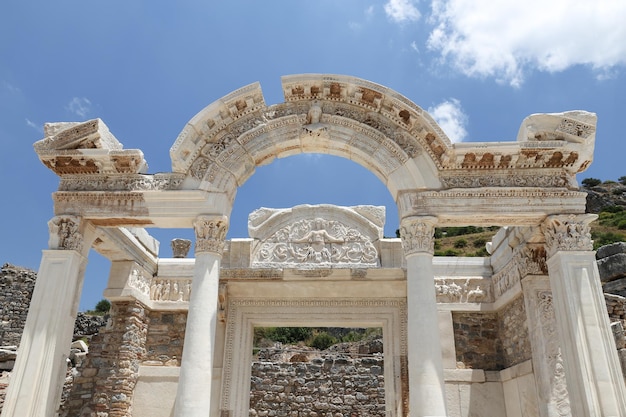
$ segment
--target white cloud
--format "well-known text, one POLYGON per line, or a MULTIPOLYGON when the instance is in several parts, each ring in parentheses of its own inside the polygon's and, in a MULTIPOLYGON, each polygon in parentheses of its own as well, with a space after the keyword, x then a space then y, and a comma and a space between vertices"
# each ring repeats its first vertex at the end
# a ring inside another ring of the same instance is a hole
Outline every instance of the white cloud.
POLYGON ((577 65, 586 65, 595 70, 598 77, 606 77, 614 67, 626 64, 626 2, 622 0, 600 0, 592 1, 550 0, 503 1, 483 0, 433 0, 431 21, 435 26, 428 40, 428 47, 437 52, 466 75, 482 77, 489 76, 518 87, 522 84, 527 73, 533 70, 558 72, 577 65))
POLYGON ((28 126, 34 129, 40 133, 43 134, 43 130, 42 126, 38 125, 27 118, 25 120, 27 126, 28 126))
POLYGON ((384 6, 384 10, 389 18, 398 23, 408 21, 417 21, 421 17, 421 13, 416 6, 414 0, 389 0, 384 6))
POLYGON ((452 142, 460 142, 468 135, 465 127, 467 123, 467 117, 463 111, 459 99, 452 98, 428 109, 428 112, 446 134, 452 142))
POLYGON ((91 109, 91 104, 90 100, 84 97, 73 97, 66 107, 67 110, 76 115, 82 118, 84 118, 90 113, 91 109))
POLYGON ((3 88, 12 93, 20 93, 21 91, 18 87, 5 80, 3 82, 3 88))

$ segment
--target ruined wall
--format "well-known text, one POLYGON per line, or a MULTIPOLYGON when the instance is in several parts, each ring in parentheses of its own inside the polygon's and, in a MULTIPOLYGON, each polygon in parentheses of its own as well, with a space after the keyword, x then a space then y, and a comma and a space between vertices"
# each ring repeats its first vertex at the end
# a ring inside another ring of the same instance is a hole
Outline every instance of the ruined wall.
POLYGON ((3 265, 0 271, 0 346, 15 346, 19 345, 35 283, 36 277, 36 272, 25 268, 15 266, 7 263, 3 265))
POLYGON ((180 362, 182 355, 187 316, 187 312, 183 311, 177 312, 171 312, 149 311, 148 316, 149 324, 146 341, 146 354, 143 361, 143 365, 164 366, 180 366, 180 362))
POLYGON ((471 312, 452 312, 455 345, 456 349, 456 359, 460 366, 473 369, 498 370, 503 368, 504 360, 502 350, 502 345, 499 336, 499 328, 498 317, 496 313, 471 312))
POLYGON ((499 330, 499 337, 501 341, 502 349, 503 368, 507 368, 530 359, 532 354, 529 336, 524 300, 523 296, 519 296, 514 300, 498 312, 499 330))
POLYGON ((254 362, 252 366, 250 416, 292 416, 296 415, 317 416, 385 416, 385 403, 383 361, 382 357, 372 357, 351 359, 347 358, 327 358, 314 359, 310 362, 286 363, 254 362), (270 415, 270 409, 275 411, 270 415))

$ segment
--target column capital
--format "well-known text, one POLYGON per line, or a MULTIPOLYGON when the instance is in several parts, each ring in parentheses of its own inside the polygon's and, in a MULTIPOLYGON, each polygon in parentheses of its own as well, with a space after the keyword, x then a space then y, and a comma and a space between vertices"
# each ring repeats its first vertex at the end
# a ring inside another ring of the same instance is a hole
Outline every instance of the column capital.
POLYGON ((435 226, 438 220, 436 216, 413 216, 402 219, 400 227, 400 236, 402 240, 402 245, 406 256, 421 253, 434 254, 434 238, 435 226))
POLYGON ((82 218, 77 216, 69 215, 61 215, 53 217, 48 223, 49 231, 49 249, 55 250, 74 250, 78 252, 82 252, 84 245, 84 236, 82 232, 82 218))
POLYGON ((225 239, 229 224, 228 217, 216 215, 202 215, 197 217, 193 223, 196 237, 195 252, 196 254, 210 252, 221 255, 223 251, 225 239))
POLYGON ((589 224, 599 216, 592 214, 563 214, 548 216, 541 226, 546 242, 546 250, 549 258, 559 251, 593 251, 593 242, 591 238, 590 228, 589 224))

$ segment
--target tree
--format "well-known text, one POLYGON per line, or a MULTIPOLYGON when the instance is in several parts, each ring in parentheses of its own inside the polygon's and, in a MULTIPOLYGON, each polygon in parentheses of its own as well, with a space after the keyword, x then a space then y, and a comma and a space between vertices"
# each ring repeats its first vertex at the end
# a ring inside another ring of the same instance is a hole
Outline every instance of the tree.
POLYGON ((622 176, 618 178, 618 182, 622 185, 626 185, 626 176, 622 176))
POLYGON ((104 299, 102 299, 96 304, 95 308, 95 312, 103 314, 109 312, 111 305, 111 304, 108 300, 104 299))
POLYGON ((602 181, 598 179, 594 178, 586 178, 582 180, 582 185, 588 188, 596 186, 602 183, 602 181))

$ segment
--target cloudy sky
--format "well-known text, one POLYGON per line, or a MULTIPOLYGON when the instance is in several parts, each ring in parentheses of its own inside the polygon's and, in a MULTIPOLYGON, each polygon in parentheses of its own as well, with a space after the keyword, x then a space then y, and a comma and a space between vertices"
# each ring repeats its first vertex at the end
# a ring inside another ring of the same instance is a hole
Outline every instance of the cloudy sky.
MULTIPOLYGON (((622 0, 536 0, 516 1, 470 0, 372 1, 362 0, 177 2, 119 1, 7 1, 0 2, 0 123, 2 202, 0 261, 36 268, 48 238, 46 222, 52 217, 51 193, 57 189, 59 179, 39 162, 31 145, 41 138, 44 122, 79 121, 100 117, 127 149, 143 149, 152 173, 172 171, 168 151, 186 122, 205 106, 240 87, 259 80, 268 104, 282 102, 280 76, 289 74, 322 73, 353 75, 393 88, 430 112, 453 141, 514 141, 521 122, 528 114, 582 109, 598 113, 595 163, 578 178, 596 177, 606 181, 626 175, 624 125, 626 109, 626 3, 622 0)), ((374 204, 387 206, 387 235, 392 235, 398 224, 396 209, 385 187, 372 174, 353 162, 325 155, 304 155, 282 159, 262 168, 238 191, 229 236, 247 237, 246 214, 258 207, 289 207, 300 203, 374 204)), ((90 257, 81 310, 95 306, 106 284, 109 263, 94 253, 90 257)), ((162 256, 170 256, 169 237, 192 237, 188 230, 154 232, 161 240, 162 256)))

